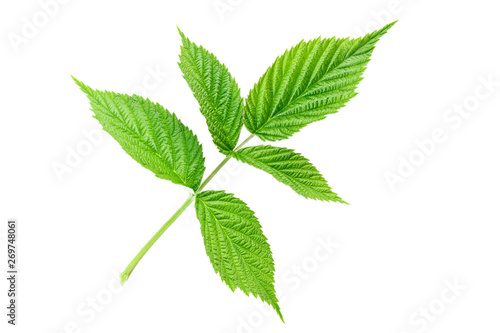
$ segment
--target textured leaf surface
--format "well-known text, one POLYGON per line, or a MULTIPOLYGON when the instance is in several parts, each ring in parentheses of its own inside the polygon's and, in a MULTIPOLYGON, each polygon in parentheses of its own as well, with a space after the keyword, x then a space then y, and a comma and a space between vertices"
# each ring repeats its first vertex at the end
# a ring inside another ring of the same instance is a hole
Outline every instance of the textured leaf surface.
POLYGON ((243 201, 224 191, 206 191, 197 195, 195 204, 197 216, 201 224, 201 230, 204 240, 206 252, 216 272, 220 274, 221 278, 233 292, 237 287, 247 294, 251 293, 272 306, 283 320, 275 293, 274 285, 274 264, 270 247, 261 230, 261 226, 254 214, 243 201))
POLYGON ((291 149, 262 145, 261 146, 247 147, 239 150, 232 155, 239 160, 269 173, 277 180, 289 186, 297 193, 307 198, 345 203, 337 194, 333 192, 323 177, 315 167, 306 158, 291 149))
POLYGON ((131 96, 105 91, 94 90, 75 79, 80 88, 88 96, 93 112, 105 131, 115 138, 126 152, 144 167, 154 172, 156 176, 190 188, 196 190, 199 186, 205 169, 202 148, 197 138, 190 129, 183 125, 176 116, 160 105, 136 95, 131 96))
POLYGON ((288 138, 303 127, 313 122, 324 119, 326 115, 337 112, 347 102, 356 95, 355 90, 357 85, 361 80, 364 71, 377 41, 395 22, 379 30, 357 39, 318 38, 307 42, 302 41, 279 57, 260 79, 250 92, 245 104, 244 123, 247 129, 258 136, 263 140, 274 141, 288 138))
POLYGON ((182 38, 182 42, 179 65, 183 73, 185 78, 200 106, 201 113, 205 116, 208 127, 215 144, 223 154, 232 150, 236 146, 243 123, 242 119, 243 113, 243 100, 240 96, 240 91, 236 82, 229 72, 225 65, 221 64, 214 55, 202 47, 193 43, 179 31, 182 38))

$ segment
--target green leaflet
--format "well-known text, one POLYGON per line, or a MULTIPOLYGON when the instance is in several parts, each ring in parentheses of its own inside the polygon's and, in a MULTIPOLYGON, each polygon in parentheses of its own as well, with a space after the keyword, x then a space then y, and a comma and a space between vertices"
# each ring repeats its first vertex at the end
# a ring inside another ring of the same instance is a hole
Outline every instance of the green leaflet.
POLYGON ((220 152, 226 154, 232 150, 236 146, 243 123, 242 119, 243 113, 243 100, 240 96, 240 91, 236 82, 229 72, 225 65, 221 64, 213 54, 209 52, 204 48, 193 43, 179 30, 182 40, 179 66, 183 73, 186 80, 199 104, 201 113, 205 116, 208 127, 214 142, 220 152))
POLYGON ((297 193, 307 198, 345 203, 337 194, 333 192, 323 177, 315 167, 304 157, 300 154, 295 152, 291 149, 268 146, 260 146, 248 147, 239 150, 232 155, 239 160, 269 173, 277 180, 289 186, 297 193))
POLYGON ((335 113, 356 95, 355 91, 357 84, 361 81, 363 73, 376 43, 388 30, 396 22, 392 22, 379 30, 357 39, 318 38, 307 42, 302 41, 281 55, 259 80, 250 92, 245 104, 244 123, 248 130, 263 140, 272 141, 286 139, 303 127, 313 122, 324 119, 328 114, 335 113))
POLYGON ((261 230, 261 226, 254 214, 243 201, 224 191, 206 191, 199 193, 196 197, 195 207, 197 216, 201 224, 201 230, 207 254, 216 272, 220 274, 221 278, 229 287, 233 291, 238 287, 248 295, 252 293, 255 297, 259 297, 274 308, 283 321, 274 287, 274 264, 270 247, 261 230))
POLYGON ((190 129, 183 125, 178 118, 160 105, 136 95, 131 96, 105 91, 95 90, 74 79, 84 93, 88 95, 93 112, 105 131, 115 138, 126 152, 144 167, 152 171, 157 177, 169 180, 176 184, 184 185, 196 191, 200 184, 205 169, 202 148, 197 138, 190 129))

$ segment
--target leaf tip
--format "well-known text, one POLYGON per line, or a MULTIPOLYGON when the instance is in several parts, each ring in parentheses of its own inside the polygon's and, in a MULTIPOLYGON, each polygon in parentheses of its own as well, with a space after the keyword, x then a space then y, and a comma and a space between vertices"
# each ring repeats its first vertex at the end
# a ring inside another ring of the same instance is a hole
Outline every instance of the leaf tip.
POLYGON ((275 309, 275 310, 283 323, 285 324, 285 322, 283 316, 279 307, 278 304, 276 304, 275 309))
POLYGON ((85 94, 89 95, 89 94, 92 90, 91 88, 86 85, 81 81, 77 79, 73 76, 71 75, 72 78, 75 82, 85 94))
POLYGON ((331 200, 332 202, 336 202, 348 205, 351 205, 348 202, 344 201, 341 197, 336 194, 335 193, 335 197, 332 199, 331 200))
POLYGON ((398 22, 398 20, 396 20, 392 22, 387 24, 382 28, 380 30, 379 29, 377 33, 381 35, 385 34, 388 30, 398 22))
POLYGON ((72 75, 70 75, 71 77, 77 85, 81 87, 81 86, 84 84, 72 75))
POLYGON ((388 30, 389 29, 393 26, 399 21, 397 20, 394 21, 386 25, 386 29, 388 30))
POLYGON ((186 45, 186 43, 189 43, 189 40, 181 30, 178 25, 177 28, 177 29, 182 41, 183 45, 186 45))

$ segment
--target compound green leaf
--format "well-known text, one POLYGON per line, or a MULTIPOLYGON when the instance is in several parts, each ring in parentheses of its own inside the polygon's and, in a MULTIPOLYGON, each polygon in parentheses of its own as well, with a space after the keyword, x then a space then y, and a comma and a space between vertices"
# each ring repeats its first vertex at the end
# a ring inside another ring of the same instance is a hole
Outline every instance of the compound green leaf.
POLYGON ((305 126, 313 122, 324 119, 328 114, 335 113, 356 95, 355 89, 361 80, 362 76, 376 43, 388 30, 395 22, 379 30, 357 39, 318 38, 307 42, 302 41, 277 58, 273 65, 268 69, 251 90, 245 103, 244 116, 244 124, 249 131, 258 136, 263 140, 274 141, 288 138, 305 126))
POLYGON ((280 182, 289 186, 297 193, 307 198, 345 203, 337 194, 333 192, 327 182, 315 167, 305 157, 291 149, 277 147, 265 145, 242 148, 233 154, 236 159, 267 172, 280 182))
POLYGON ((246 295, 252 294, 272 306, 283 321, 274 287, 274 264, 271 250, 266 238, 262 232, 260 223, 245 203, 232 194, 221 191, 207 191, 197 194, 195 203, 196 213, 201 225, 201 230, 207 254, 216 273, 220 274, 221 278, 229 287, 233 291, 237 288, 241 289, 246 295))
POLYGON ((188 127, 182 124, 176 116, 160 105, 136 95, 131 96, 112 92, 95 90, 75 79, 83 92, 87 95, 96 118, 107 132, 113 137, 132 158, 151 171, 158 177, 197 190, 201 182, 205 168, 202 147, 197 138, 188 127))
POLYGON ((193 43, 179 30, 182 40, 179 66, 184 75, 184 77, 192 91, 200 106, 200 110, 206 119, 207 125, 215 144, 222 153, 226 154, 232 150, 236 145, 239 137, 243 122, 243 100, 240 95, 240 89, 224 64, 220 63, 215 56, 204 48, 193 43))

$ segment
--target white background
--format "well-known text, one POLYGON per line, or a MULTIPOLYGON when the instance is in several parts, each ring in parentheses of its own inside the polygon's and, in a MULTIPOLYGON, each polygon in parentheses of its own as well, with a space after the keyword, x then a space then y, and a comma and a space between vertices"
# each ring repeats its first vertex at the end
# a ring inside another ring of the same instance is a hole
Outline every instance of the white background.
POLYGON ((14 217, 19 220, 19 290, 18 327, 6 325, 6 280, 0 283, 2 330, 12 332, 247 332, 498 332, 500 328, 499 210, 499 149, 500 60, 498 4, 489 0, 463 1, 398 0, 330 1, 199 0, 195 1, 67 1, 49 9, 53 15, 44 22, 43 4, 51 1, 3 1, 0 7, 2 57, 1 66, 1 243, 2 271, 5 267, 5 220, 14 217), (73 75, 94 88, 129 93, 138 91, 174 112, 201 137, 208 171, 223 158, 214 147, 199 109, 177 65, 180 41, 176 26, 195 42, 205 46, 226 64, 237 80, 244 96, 277 55, 300 40, 324 36, 360 36, 396 19, 400 20, 378 43, 355 98, 337 114, 309 126, 288 140, 276 144, 297 149, 313 162, 350 206, 306 200, 262 172, 234 162, 224 169, 214 185, 236 194, 256 212, 272 247, 276 265, 276 283, 286 324, 281 323, 276 315, 239 291, 233 294, 214 273, 206 255, 192 206, 163 236, 139 264, 126 287, 118 290, 116 275, 186 198, 186 189, 161 180, 132 160, 92 117, 86 98, 69 76, 73 75), (68 152, 88 144, 84 131, 102 134, 103 140, 90 146, 91 151, 59 179, 53 165, 65 164, 68 152), (434 131, 442 132, 442 140, 429 144, 434 131), (387 181, 388 174, 399 177, 392 188, 387 181), (427 142, 427 156, 415 143, 427 142), (420 165, 402 167, 402 158, 420 165), (331 254, 320 246, 332 241, 331 254), (29 21, 40 26, 29 34, 29 21), (449 284, 459 284, 459 290, 450 290, 449 284), (217 11, 215 4, 227 8, 217 11))

